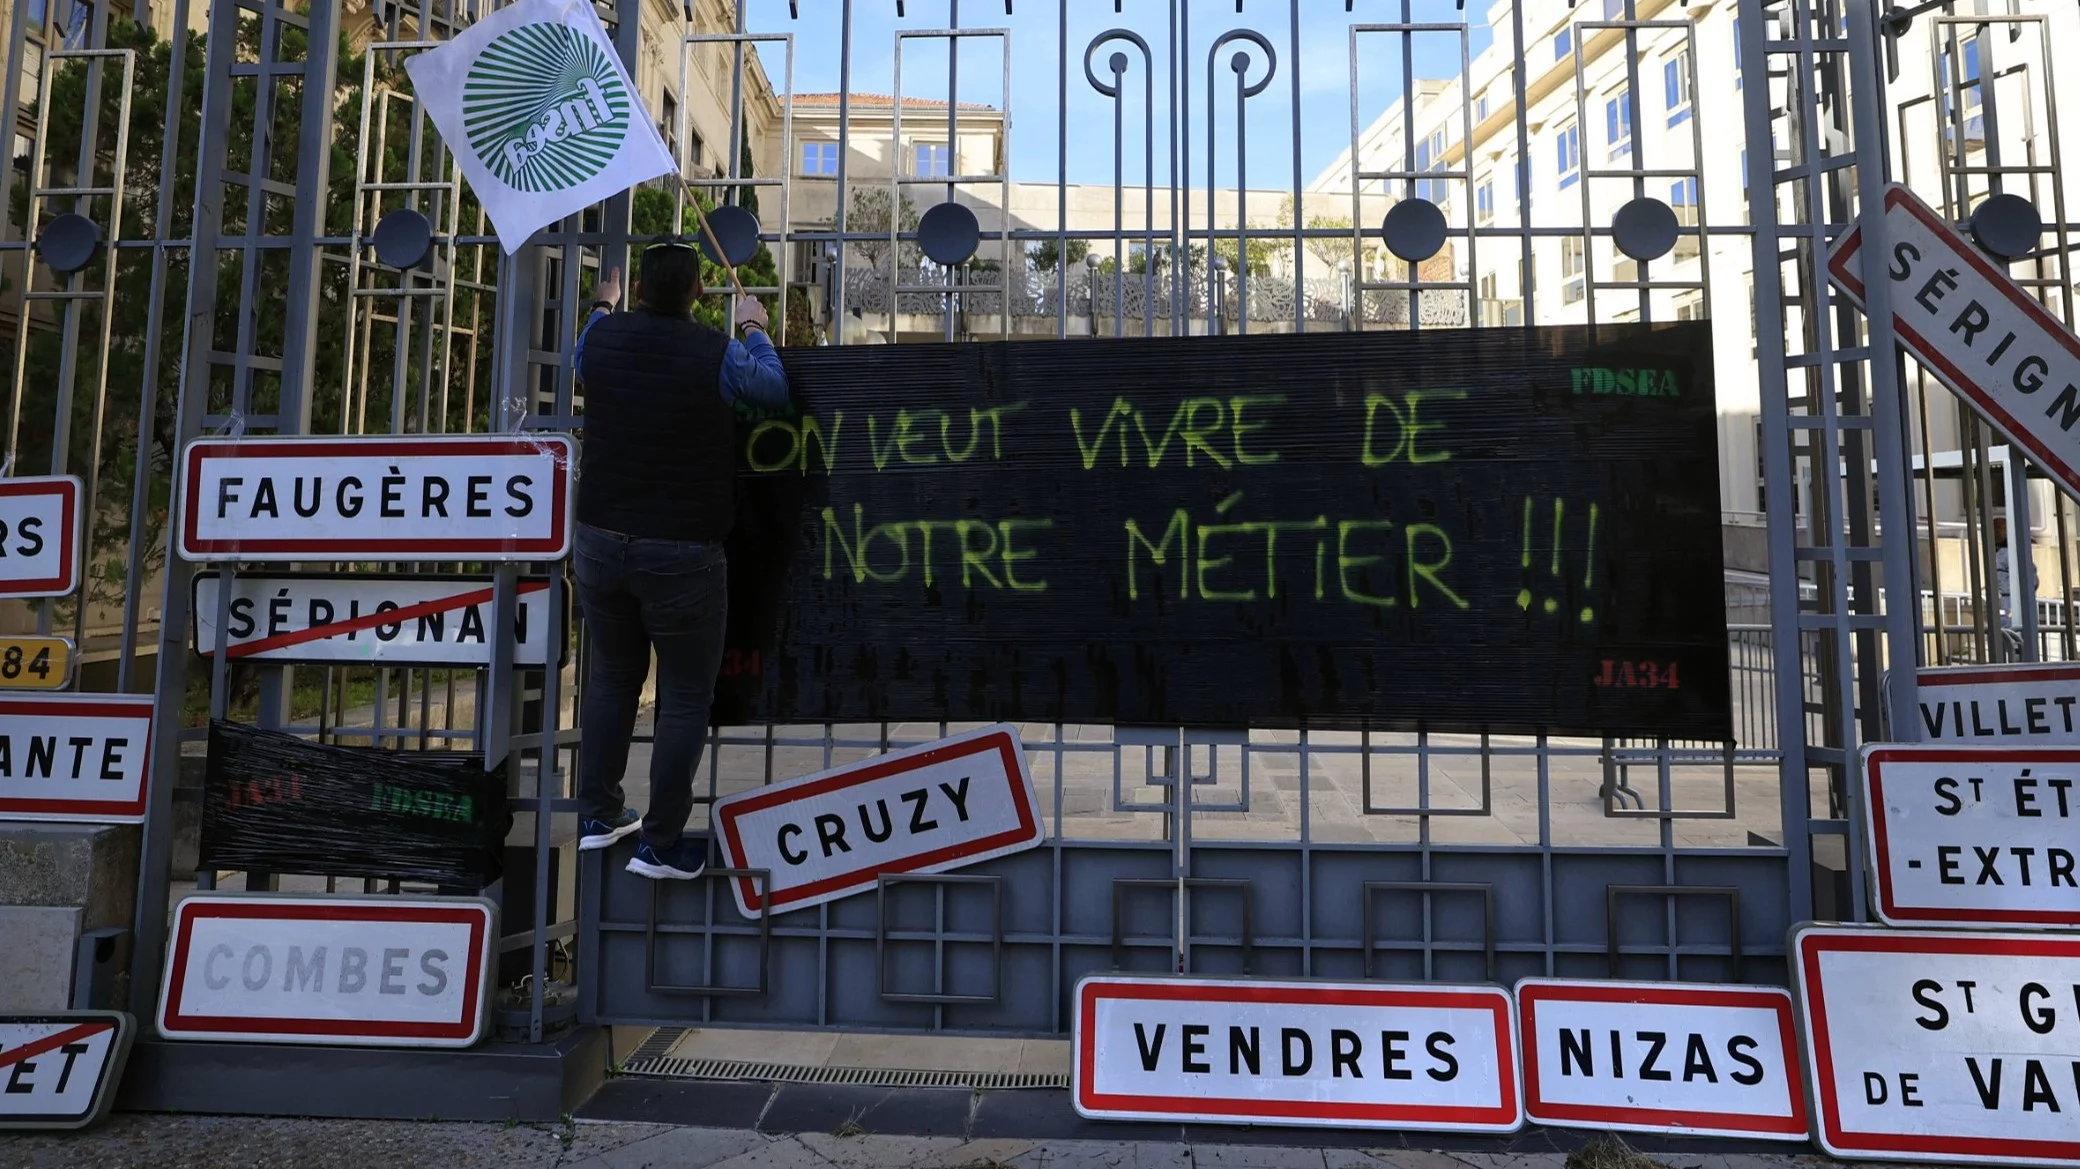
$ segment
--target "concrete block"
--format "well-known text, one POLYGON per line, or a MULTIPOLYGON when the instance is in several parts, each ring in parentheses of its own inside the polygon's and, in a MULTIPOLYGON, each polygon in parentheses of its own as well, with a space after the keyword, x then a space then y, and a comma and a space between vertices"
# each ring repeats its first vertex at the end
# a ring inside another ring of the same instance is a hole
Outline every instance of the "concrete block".
POLYGON ((62 906, 83 909, 85 930, 132 925, 138 872, 140 833, 138 826, 10 823, 0 824, 0 906, 62 906))
POLYGON ((83 911, 73 907, 0 906, 0 937, 8 940, 0 949, 0 1013, 59 1011, 69 1008, 77 941, 82 930, 83 911))

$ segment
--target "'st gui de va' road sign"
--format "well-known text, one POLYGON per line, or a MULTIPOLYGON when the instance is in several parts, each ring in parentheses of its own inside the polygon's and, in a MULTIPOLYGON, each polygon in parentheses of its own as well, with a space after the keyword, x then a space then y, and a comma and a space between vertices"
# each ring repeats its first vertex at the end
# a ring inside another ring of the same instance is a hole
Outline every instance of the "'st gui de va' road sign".
POLYGON ((1831 1156, 1863 1160, 2073 1166, 2080 1156, 2080 1087, 2073 1078, 2077 1055, 2073 988, 2080 983, 2080 937, 1806 926, 1793 931, 1790 948, 1806 1062, 1816 1107, 1816 1142, 1831 1156))
POLYGON ((1884 194, 1885 243, 1880 254, 1868 255, 1860 226, 1839 239, 1829 257, 1831 279, 1859 305, 1865 305, 1866 279, 1887 279, 1893 327, 1900 343, 2069 490, 2080 494, 2080 339, 2035 301, 1990 259, 1906 188, 1895 183, 1884 194))

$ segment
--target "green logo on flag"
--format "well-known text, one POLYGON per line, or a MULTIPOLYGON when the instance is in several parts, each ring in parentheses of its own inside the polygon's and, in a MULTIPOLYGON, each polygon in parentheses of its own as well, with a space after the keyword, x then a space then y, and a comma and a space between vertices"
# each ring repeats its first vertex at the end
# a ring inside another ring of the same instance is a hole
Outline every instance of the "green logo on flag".
POLYGON ((622 149, 630 124, 631 98, 616 67, 596 40, 563 24, 526 24, 502 34, 485 47, 470 68, 463 85, 464 130, 470 146, 493 175, 516 190, 537 194, 569 189, 597 176, 622 149))

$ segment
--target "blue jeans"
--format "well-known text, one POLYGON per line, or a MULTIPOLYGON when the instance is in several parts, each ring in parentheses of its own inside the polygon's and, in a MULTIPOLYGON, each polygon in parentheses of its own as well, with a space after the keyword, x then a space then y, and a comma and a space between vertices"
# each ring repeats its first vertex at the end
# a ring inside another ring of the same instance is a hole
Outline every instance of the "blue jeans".
POLYGON ((575 572, 589 650, 582 707, 579 767, 581 816, 610 818, 625 806, 622 785, 641 694, 654 646, 658 667, 655 734, 650 767, 650 800, 641 833, 654 848, 668 848, 679 840, 692 809, 692 784, 706 741, 715 680, 724 649, 727 614, 727 564, 720 544, 628 537, 578 523, 575 544, 575 572))

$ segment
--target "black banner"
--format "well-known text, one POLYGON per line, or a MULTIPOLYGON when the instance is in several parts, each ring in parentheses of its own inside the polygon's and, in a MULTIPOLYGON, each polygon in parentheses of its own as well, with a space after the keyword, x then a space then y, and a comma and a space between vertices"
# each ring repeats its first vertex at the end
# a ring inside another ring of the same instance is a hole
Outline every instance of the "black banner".
POLYGON ((317 744, 289 734, 218 720, 211 721, 199 855, 204 868, 428 881, 444 887, 479 889, 499 879, 503 848, 512 818, 507 802, 504 764, 487 773, 478 757, 449 753, 398 752, 317 744))
POLYGON ((740 523, 730 545, 732 622, 715 711, 719 723, 1017 720, 1196 726, 1484 728, 1725 740, 1730 729, 1710 325, 1690 324, 801 349, 785 354, 801 415, 741 421, 740 523))

